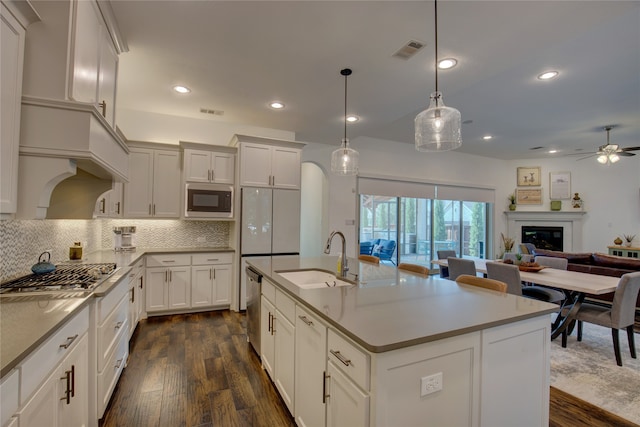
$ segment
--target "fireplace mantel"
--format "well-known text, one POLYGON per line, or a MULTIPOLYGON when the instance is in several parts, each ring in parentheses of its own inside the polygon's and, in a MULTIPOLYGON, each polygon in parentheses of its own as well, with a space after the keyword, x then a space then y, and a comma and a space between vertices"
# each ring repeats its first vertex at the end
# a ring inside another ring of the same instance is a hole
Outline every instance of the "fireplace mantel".
POLYGON ((582 251, 582 221, 586 211, 504 211, 507 218, 507 234, 515 239, 517 245, 521 242, 521 229, 523 225, 528 226, 563 226, 563 243, 564 251, 569 252, 582 251))

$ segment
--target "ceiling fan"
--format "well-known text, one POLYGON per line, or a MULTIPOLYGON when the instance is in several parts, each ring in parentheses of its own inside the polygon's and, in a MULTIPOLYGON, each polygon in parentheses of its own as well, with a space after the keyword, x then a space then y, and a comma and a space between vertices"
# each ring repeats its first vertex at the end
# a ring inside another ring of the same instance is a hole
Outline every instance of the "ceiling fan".
POLYGON ((603 127, 607 134, 607 141, 605 145, 598 147, 598 151, 591 153, 587 156, 577 160, 583 160, 597 155, 597 161, 602 164, 610 164, 618 162, 621 156, 626 157, 635 156, 635 154, 630 151, 636 151, 640 150, 640 146, 632 147, 619 147, 619 145, 610 143, 610 132, 613 127, 613 125, 603 127))

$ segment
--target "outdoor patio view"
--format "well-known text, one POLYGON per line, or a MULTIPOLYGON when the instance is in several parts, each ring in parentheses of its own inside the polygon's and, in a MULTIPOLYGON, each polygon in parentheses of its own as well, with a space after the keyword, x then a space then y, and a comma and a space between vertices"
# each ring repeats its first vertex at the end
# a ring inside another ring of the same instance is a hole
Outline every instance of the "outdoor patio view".
POLYGON ((437 250, 454 250, 458 256, 463 255, 484 258, 487 226, 487 203, 475 202, 367 195, 360 195, 360 253, 378 255, 382 261, 415 263, 431 267, 430 261, 437 258, 437 250), (392 246, 394 253, 389 253, 392 246))

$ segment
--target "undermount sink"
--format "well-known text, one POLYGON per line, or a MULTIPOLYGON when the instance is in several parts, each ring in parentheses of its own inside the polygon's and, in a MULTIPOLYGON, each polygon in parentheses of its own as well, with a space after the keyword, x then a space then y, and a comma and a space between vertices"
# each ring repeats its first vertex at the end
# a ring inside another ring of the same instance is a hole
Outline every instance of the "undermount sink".
POLYGON ((277 273, 290 282, 303 289, 325 288, 329 287, 346 286, 351 286, 353 283, 339 279, 333 274, 324 270, 310 269, 305 270, 283 271, 277 273))

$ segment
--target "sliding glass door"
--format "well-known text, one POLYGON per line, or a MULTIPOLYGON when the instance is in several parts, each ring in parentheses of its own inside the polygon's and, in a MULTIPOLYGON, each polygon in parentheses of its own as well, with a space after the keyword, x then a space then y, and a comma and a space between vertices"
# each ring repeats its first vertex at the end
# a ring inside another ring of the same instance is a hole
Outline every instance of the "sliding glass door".
POLYGON ((431 260, 436 259, 438 250, 454 250, 457 255, 485 258, 487 237, 487 203, 452 200, 438 200, 421 198, 360 195, 360 253, 371 253, 374 246, 391 240, 396 249, 391 259, 394 263, 403 262, 419 264, 431 267, 431 260))

